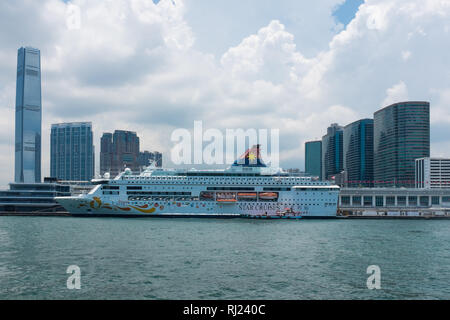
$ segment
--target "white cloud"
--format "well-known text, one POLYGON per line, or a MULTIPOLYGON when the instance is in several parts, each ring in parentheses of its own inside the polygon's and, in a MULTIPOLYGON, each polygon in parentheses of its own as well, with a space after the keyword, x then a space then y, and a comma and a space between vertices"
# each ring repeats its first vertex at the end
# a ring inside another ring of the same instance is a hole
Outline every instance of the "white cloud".
POLYGON ((406 61, 411 57, 411 52, 407 50, 403 51, 402 51, 401 55, 403 60, 406 61))
MULTIPOLYGON (((332 21, 331 8, 341 1, 305 2, 301 11, 291 10, 293 15, 264 12, 270 19, 225 49, 219 60, 216 52, 203 52, 195 42, 210 34, 191 27, 192 19, 186 18, 195 7, 190 0, 162 0, 157 6, 151 1, 73 0, 72 4, 80 7, 80 29, 68 29, 66 25, 66 4, 58 0, 47 0, 41 2, 17 1, 0 4, 0 109, 2 113, 0 148, 0 165, 5 168, 0 175, 0 183, 5 184, 12 179, 13 165, 15 67, 17 48, 25 44, 41 48, 43 79, 43 174, 48 176, 49 148, 49 125, 54 122, 93 120, 96 148, 99 152, 99 138, 103 131, 126 129, 138 131, 144 149, 161 150, 168 156, 170 147, 170 132, 177 127, 192 128, 194 120, 202 120, 207 128, 280 128, 282 165, 286 167, 303 167, 303 142, 321 137, 330 123, 335 122, 344 125, 359 118, 372 117, 374 112, 389 103, 406 99, 431 101, 432 123, 444 130, 450 122, 449 100, 450 74, 447 64, 450 41, 449 25, 450 1, 368 0, 360 7, 354 20, 342 30, 332 21), (294 21, 303 26, 302 32, 293 29, 294 21), (25 20, 21 19, 30 12, 38 13, 25 20), (329 19, 316 19, 326 13, 329 19), (23 22, 19 27, 16 23, 20 18, 23 22)), ((229 17, 237 29, 246 27, 244 19, 233 20, 234 10, 229 17)), ((212 43, 219 43, 220 39, 213 30, 210 35, 212 43)), ((216 22, 203 12, 195 18, 216 22)), ((444 141, 431 146, 440 149, 444 141)), ((285 1, 282 6, 289 8, 290 1, 285 1)), ((450 152, 432 149, 432 153, 450 152)))
POLYGON ((387 106, 396 102, 399 102, 408 100, 408 91, 406 86, 404 82, 400 80, 400 82, 396 84, 392 87, 386 90, 386 97, 382 103, 383 106, 387 106))

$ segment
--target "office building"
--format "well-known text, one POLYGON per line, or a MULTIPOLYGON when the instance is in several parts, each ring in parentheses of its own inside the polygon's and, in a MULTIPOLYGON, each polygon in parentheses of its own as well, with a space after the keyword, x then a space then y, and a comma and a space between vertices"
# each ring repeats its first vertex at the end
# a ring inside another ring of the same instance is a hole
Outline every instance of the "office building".
POLYGON ((437 158, 423 157, 415 160, 415 184, 416 188, 435 189, 444 189, 442 188, 450 189, 450 158, 437 158))
POLYGON ((16 93, 15 137, 15 182, 20 183, 32 183, 41 181, 41 119, 42 121, 41 84, 40 50, 28 47, 23 47, 18 50, 16 93))
POLYGON ((130 168, 134 172, 138 173, 140 169, 139 156, 139 139, 137 136, 136 132, 116 130, 113 134, 109 133, 104 133, 101 139, 100 162, 100 174, 103 175, 108 172, 111 177, 115 177, 126 168, 130 168))
POLYGON ((430 156, 430 115, 429 102, 410 101, 392 104, 374 113, 374 174, 375 186, 380 187, 415 187, 415 161, 416 159, 430 156))
POLYGON ((143 168, 153 164, 157 167, 162 167, 162 154, 156 151, 152 152, 146 151, 144 151, 139 153, 139 164, 140 168, 143 168))
POLYGON ((53 124, 51 128, 50 161, 50 166, 51 176, 60 180, 71 181, 90 181, 94 176, 94 151, 92 126, 91 122, 77 122, 73 123, 67 123, 53 124))
POLYGON ((305 143, 305 171, 306 175, 322 178, 322 141, 310 141, 305 143))
POLYGON ((341 173, 343 170, 343 128, 335 123, 330 126, 327 130, 327 134, 322 137, 322 179, 331 180, 335 178, 335 175, 341 173))
POLYGON ((374 123, 373 119, 361 119, 345 126, 343 136, 343 154, 344 168, 346 175, 344 185, 350 187, 372 187, 374 178, 373 173, 373 162, 374 158, 373 149, 373 133, 374 123))

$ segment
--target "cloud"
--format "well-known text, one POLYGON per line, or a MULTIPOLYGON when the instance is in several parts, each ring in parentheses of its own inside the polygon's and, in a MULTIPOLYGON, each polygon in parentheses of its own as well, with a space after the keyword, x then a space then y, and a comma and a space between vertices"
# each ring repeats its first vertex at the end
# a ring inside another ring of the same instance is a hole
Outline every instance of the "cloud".
POLYGON ((392 87, 386 90, 386 97, 383 101, 382 104, 383 106, 387 106, 396 102, 404 101, 408 100, 408 91, 406 86, 404 82, 402 81, 401 81, 392 87))
MULTIPOLYGON (((157 5, 150 1, 73 0, 69 4, 58 0, 1 2, 0 9, 0 109, 3 115, 0 130, 0 165, 5 168, 0 175, 0 183, 5 184, 13 178, 14 117, 16 60, 17 48, 25 44, 41 48, 43 93, 43 175, 49 175, 49 124, 64 121, 92 121, 97 153, 102 132, 123 129, 138 131, 144 149, 159 150, 165 154, 164 160, 169 166, 170 134, 176 128, 192 129, 194 120, 202 120, 205 128, 280 128, 281 166, 303 168, 304 141, 322 137, 330 123, 347 124, 360 118, 372 117, 374 112, 389 103, 406 99, 431 101, 431 122, 439 127, 439 135, 449 134, 445 128, 450 122, 450 72, 447 63, 450 46, 450 1, 368 0, 360 6, 353 20, 343 29, 339 29, 332 15, 333 8, 342 1, 305 2, 291 1, 242 4, 242 8, 225 8, 218 4, 215 11, 203 11, 212 3, 175 0, 162 0, 157 5), (68 5, 80 7, 80 28, 67 28, 68 5), (254 4, 259 5, 255 10, 255 17, 244 19, 245 8, 254 4), (221 31, 233 35, 219 37, 221 31), (218 50, 208 50, 207 42, 218 50), (212 29, 198 29, 206 24, 212 29)), ((450 154, 442 148, 446 142, 432 140, 432 154, 450 154)))

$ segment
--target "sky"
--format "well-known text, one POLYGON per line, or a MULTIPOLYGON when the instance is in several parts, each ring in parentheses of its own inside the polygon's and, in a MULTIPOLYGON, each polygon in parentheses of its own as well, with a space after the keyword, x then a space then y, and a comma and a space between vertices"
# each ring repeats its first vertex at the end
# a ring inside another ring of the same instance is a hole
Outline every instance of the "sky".
POLYGON ((50 124, 60 122, 93 121, 97 168, 100 134, 118 129, 136 131, 141 139, 141 149, 162 151, 165 164, 170 167, 171 132, 179 128, 193 129, 194 120, 202 120, 205 128, 229 129, 244 128, 280 129, 280 165, 285 168, 304 168, 304 142, 322 137, 331 123, 345 125, 362 118, 373 117, 374 112, 390 103, 405 100, 429 101, 431 105, 431 155, 436 156, 450 156, 450 70, 448 66, 450 46, 450 0, 324 0, 320 1, 230 0, 71 0, 5 0, 0 2, 0 163, 0 185, 6 185, 14 177, 14 128, 17 49, 22 46, 32 46, 41 49, 43 113, 42 134, 42 176, 49 176, 49 154, 50 124), (73 20, 74 8, 79 8, 80 22, 73 20))

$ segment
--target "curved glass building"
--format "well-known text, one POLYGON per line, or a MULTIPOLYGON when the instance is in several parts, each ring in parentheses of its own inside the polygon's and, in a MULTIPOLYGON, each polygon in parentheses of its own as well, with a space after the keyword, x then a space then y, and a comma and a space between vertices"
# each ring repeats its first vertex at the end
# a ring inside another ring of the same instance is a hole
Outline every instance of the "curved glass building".
POLYGON ((343 169, 343 128, 334 122, 327 130, 327 134, 322 137, 322 177, 320 178, 327 180, 332 179, 337 174, 341 173, 343 169))
POLYGON ((347 181, 345 184, 350 187, 372 187, 374 178, 373 173, 373 164, 374 156, 373 141, 374 119, 362 119, 345 126, 343 136, 344 141, 343 143, 344 169, 347 175, 347 181))
POLYGON ((375 185, 379 187, 414 187, 415 171, 415 159, 426 157, 430 157, 430 107, 429 102, 417 101, 409 101, 392 104, 374 113, 374 173, 375 185))

